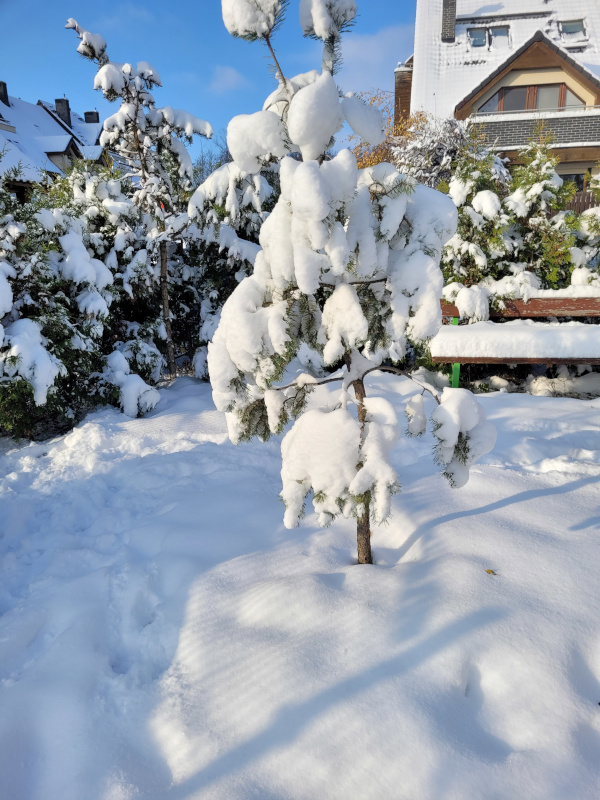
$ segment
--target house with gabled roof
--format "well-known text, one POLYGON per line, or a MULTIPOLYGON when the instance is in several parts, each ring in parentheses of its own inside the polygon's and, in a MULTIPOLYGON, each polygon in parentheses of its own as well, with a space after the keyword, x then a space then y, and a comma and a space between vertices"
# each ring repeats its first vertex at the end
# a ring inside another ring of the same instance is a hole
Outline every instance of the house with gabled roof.
POLYGON ((422 111, 439 118, 453 117, 474 122, 497 150, 513 160, 541 122, 553 138, 553 147, 560 160, 559 173, 575 182, 580 192, 585 192, 590 175, 597 173, 600 159, 600 0, 492 0, 488 3, 477 0, 417 0, 414 54, 396 69, 396 119, 422 111))
POLYGON ((0 81, 0 171, 0 175, 19 167, 19 178, 10 181, 10 189, 23 201, 34 183, 41 180, 46 176, 61 176, 74 159, 82 158, 102 164, 106 155, 98 142, 103 125, 97 111, 86 111, 82 117, 71 110, 68 98, 60 98, 51 103, 40 100, 35 104, 8 95, 7 83, 0 81))

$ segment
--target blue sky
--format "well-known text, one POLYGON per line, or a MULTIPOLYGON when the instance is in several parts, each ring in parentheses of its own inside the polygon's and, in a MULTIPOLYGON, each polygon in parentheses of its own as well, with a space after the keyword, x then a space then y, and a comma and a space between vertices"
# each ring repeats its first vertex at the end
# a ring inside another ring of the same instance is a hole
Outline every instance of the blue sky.
MULTIPOLYGON (((78 41, 74 32, 63 29, 66 19, 73 16, 81 25, 107 39, 109 57, 117 62, 147 60, 160 72, 164 88, 154 91, 157 104, 182 108, 210 122, 216 131, 224 129, 232 115, 257 111, 274 86, 263 46, 233 39, 222 24, 220 0, 147 0, 143 3, 113 0, 0 0, 0 29, 4 33, 0 56, 0 79, 7 82, 9 94, 29 101, 50 100, 66 95, 78 113, 96 108, 105 116, 117 109, 93 90, 95 66, 75 53, 78 41)), ((416 0, 358 0, 359 16, 355 28, 344 39, 344 67, 337 80, 344 91, 359 91, 374 87, 393 91, 393 67, 411 53, 416 0)), ((320 66, 320 49, 317 43, 302 38, 298 22, 298 0, 291 0, 285 24, 277 34, 274 42, 283 71, 290 75, 320 66)))

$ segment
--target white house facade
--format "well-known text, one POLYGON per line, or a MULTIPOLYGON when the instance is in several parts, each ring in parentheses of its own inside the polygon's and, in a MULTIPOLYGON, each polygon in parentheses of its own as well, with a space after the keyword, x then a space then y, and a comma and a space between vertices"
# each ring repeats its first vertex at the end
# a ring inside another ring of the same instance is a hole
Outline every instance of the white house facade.
POLYGON ((469 119, 478 124, 492 145, 513 160, 519 148, 526 144, 541 120, 553 137, 553 146, 561 161, 559 172, 570 177, 582 192, 600 160, 600 0, 500 0, 484 4, 479 0, 417 0, 414 54, 396 68, 396 117, 400 118, 422 111, 438 118, 469 119))

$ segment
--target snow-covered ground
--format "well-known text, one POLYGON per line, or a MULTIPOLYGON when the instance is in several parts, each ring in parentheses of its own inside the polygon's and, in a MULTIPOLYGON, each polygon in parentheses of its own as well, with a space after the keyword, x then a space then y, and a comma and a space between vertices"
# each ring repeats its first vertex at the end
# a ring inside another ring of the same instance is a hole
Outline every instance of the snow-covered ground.
MULTIPOLYGON (((95 412, 65 438, 7 450, 0 459, 0 800, 187 800, 193 798, 284 800, 596 800, 600 794, 600 503, 600 402, 496 393, 479 397, 499 433, 497 448, 473 469, 469 485, 453 492, 431 464, 432 439, 404 441, 397 463, 404 486, 389 526, 374 531, 375 566, 353 565, 354 525, 343 520, 322 531, 311 514, 297 531, 285 531, 279 501, 279 442, 231 445, 205 385, 183 378, 161 393, 162 401, 148 418, 131 421, 113 409, 95 412)), ((389 400, 415 391, 407 380, 385 377, 389 400)))

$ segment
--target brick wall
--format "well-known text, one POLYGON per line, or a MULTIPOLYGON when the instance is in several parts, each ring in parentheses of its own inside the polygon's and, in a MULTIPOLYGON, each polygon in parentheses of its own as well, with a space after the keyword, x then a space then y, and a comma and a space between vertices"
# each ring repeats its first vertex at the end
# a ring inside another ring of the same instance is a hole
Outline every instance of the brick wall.
MULTIPOLYGON (((545 129, 553 135, 555 145, 574 143, 600 142, 600 115, 590 114, 581 114, 577 116, 547 119, 543 120, 545 129)), ((529 120, 511 120, 507 118, 476 123, 478 128, 484 133, 489 143, 503 149, 510 149, 524 145, 533 135, 540 120, 536 118, 529 120)))
POLYGON ((442 21, 442 35, 441 37, 443 42, 455 42, 456 10, 456 0, 443 0, 442 21))
POLYGON ((395 72, 395 97, 394 120, 396 125, 402 120, 406 120, 410 115, 411 94, 413 70, 407 67, 398 67, 395 72))

